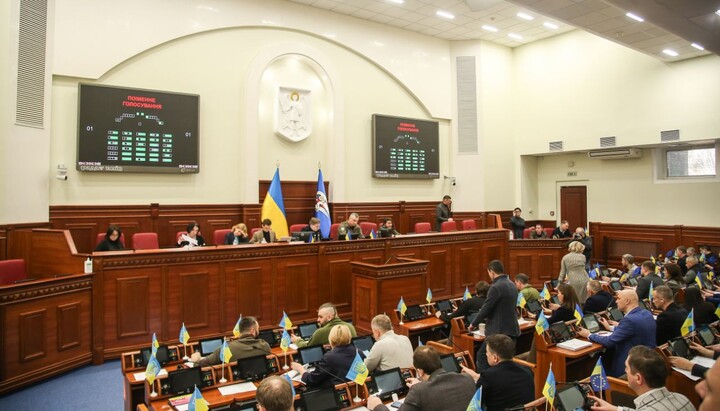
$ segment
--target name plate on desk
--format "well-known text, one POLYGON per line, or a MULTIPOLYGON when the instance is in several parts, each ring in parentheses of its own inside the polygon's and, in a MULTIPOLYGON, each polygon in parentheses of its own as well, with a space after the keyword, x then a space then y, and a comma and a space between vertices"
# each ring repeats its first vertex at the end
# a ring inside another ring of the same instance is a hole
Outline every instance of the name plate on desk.
POLYGON ((574 338, 557 344, 557 347, 574 351, 576 351, 593 346, 591 342, 574 338))

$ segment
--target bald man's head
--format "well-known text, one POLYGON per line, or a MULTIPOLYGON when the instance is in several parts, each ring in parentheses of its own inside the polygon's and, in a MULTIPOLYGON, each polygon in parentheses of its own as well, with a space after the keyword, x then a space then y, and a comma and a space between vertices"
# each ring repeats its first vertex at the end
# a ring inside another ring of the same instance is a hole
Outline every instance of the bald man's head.
POLYGON ((617 293, 617 305, 619 309, 625 313, 627 313, 638 306, 638 297, 635 291, 631 289, 627 289, 621 291, 617 293))

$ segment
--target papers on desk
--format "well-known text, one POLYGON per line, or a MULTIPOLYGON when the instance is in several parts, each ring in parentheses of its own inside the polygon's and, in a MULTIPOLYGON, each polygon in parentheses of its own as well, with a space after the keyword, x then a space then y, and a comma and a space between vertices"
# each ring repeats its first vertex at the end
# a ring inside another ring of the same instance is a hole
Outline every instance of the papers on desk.
MULTIPOLYGON (((139 373, 134 373, 133 375, 136 381, 144 381, 145 379, 145 372, 137 372, 139 373)), ((163 369, 158 373, 158 376, 166 376, 167 374, 167 370, 163 369)))
POLYGON ((471 334, 475 337, 485 337, 484 330, 476 330, 471 332, 471 334))
POLYGON ((219 387, 218 390, 223 396, 231 395, 248 392, 252 392, 257 390, 257 387, 251 382, 245 382, 219 387))
POLYGON ((518 325, 523 326, 521 325, 532 323, 534 323, 534 320, 527 320, 523 318, 519 318, 521 319, 518 319, 518 325))
POLYGON ((298 345, 293 343, 291 343, 290 345, 289 343, 289 348, 294 350, 298 350, 298 345))
MULTIPOLYGON (((715 360, 709 358, 698 356, 696 356, 689 360, 695 364, 698 364, 708 368, 712 368, 715 363, 715 360)), ((684 375, 693 381, 697 381, 702 378, 692 375, 690 371, 686 371, 675 367, 671 367, 675 370, 684 375)))
POLYGON ((567 341, 562 342, 557 344, 557 347, 573 351, 577 351, 586 348, 591 347, 592 343, 588 341, 574 338, 567 341))

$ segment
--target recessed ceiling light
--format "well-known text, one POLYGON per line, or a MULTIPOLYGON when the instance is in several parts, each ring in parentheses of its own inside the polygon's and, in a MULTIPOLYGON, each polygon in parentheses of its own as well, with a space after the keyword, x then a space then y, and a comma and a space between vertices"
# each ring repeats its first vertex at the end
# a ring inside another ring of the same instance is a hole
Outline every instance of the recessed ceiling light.
POLYGON ((677 57, 678 55, 678 53, 673 50, 669 49, 664 49, 662 52, 667 55, 673 57, 677 57))
POLYGON ((437 16, 449 19, 454 19, 455 17, 454 15, 448 12, 440 10, 439 9, 436 13, 437 16))
POLYGON ((548 28, 554 30, 559 28, 559 26, 553 23, 549 22, 545 22, 543 25, 548 28))
POLYGON ((498 29, 492 26, 487 25, 483 25, 482 28, 483 29, 487 31, 493 32, 497 32, 498 30, 498 29))
POLYGON ((387 0, 390 1, 392 3, 399 4, 403 4, 404 2, 404 0, 387 0))
POLYGON ((525 20, 532 21, 530 20, 534 20, 534 17, 525 13, 521 12, 520 12, 516 14, 516 16, 525 20))
POLYGON ((626 16, 630 18, 639 22, 643 22, 644 20, 644 19, 632 13, 628 12, 627 14, 626 12, 626 16))
POLYGON ((513 33, 510 33, 508 36, 515 39, 520 40, 524 39, 523 38, 521 35, 513 33))
POLYGON ((691 46, 697 49, 702 51, 705 50, 704 47, 696 43, 692 43, 691 46))

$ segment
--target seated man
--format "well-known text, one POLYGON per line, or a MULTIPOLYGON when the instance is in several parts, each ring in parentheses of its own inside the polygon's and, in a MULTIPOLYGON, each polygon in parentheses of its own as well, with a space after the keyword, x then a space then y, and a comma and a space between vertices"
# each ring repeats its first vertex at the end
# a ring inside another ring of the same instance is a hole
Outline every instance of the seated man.
POLYGON ((370 372, 377 370, 381 371, 397 367, 402 368, 411 368, 413 365, 413 351, 411 342, 407 336, 395 334, 393 328, 390 318, 386 314, 381 314, 374 317, 371 322, 371 327, 375 343, 371 349, 369 354, 364 361, 367 368, 370 372))
POLYGON ((684 280, 686 285, 691 285, 696 283, 696 277, 699 276, 701 281, 703 285, 706 280, 706 273, 703 272, 704 268, 703 264, 699 262, 698 258, 694 255, 688 255, 686 258, 686 263, 687 269, 684 276, 684 280))
MULTIPOLYGON (((464 317, 468 319, 472 314, 480 311, 486 300, 490 285, 485 281, 479 281, 475 286, 475 295, 460 303, 455 311, 447 314, 440 311, 436 311, 435 315, 446 324, 446 330, 453 318, 464 317)), ((453 337, 452 333, 448 332, 448 341, 452 344, 453 337)))
POLYGON ((544 230, 541 224, 536 224, 534 228, 530 233, 530 239, 545 239, 547 238, 547 234, 544 230))
POLYGON ((477 381, 477 388, 483 387, 482 401, 486 411, 501 411, 523 405, 534 400, 534 379, 533 372, 528 368, 513 362, 515 343, 509 336, 498 334, 487 338, 487 360, 491 367, 481 374, 463 366, 462 372, 467 374, 477 381))
MULTIPOLYGON (((636 346, 631 349, 624 366, 629 386, 638 396, 634 401, 637 411, 671 410, 676 411, 695 411, 694 407, 687 397, 677 393, 670 392, 664 387, 668 374, 668 369, 662 356, 653 349, 642 346, 636 346)), ((605 411, 628 410, 628 408, 614 406, 601 398, 589 396, 595 403, 591 410, 605 411)))
POLYGON ((276 241, 276 237, 275 233, 271 228, 272 223, 270 219, 263 219, 261 227, 262 229, 256 232, 255 233, 249 243, 272 243, 276 241))
POLYGON ((614 306, 614 298, 612 294, 603 289, 599 281, 595 280, 590 280, 586 286, 588 298, 587 298, 583 307, 583 312, 588 313, 598 313, 607 310, 609 307, 614 306))
MULTIPOLYGON (((442 367, 440 356, 433 348, 426 346, 421 346, 415 349, 413 357, 413 363, 419 377, 406 380, 410 389, 400 410, 455 411, 465 411, 476 390, 474 382, 469 376, 452 372, 446 372, 442 367)), ((374 396, 368 399, 367 408, 372 411, 385 411, 389 410, 378 397, 374 396)))
POLYGON ((686 264, 687 254, 687 248, 684 246, 678 246, 675 250, 674 258, 676 259, 676 263, 680 266, 683 276, 687 273, 688 267, 686 264))
POLYGON ((552 239, 568 238, 572 237, 572 233, 569 230, 569 224, 567 220, 562 220, 560 226, 556 227, 552 234, 552 239))
POLYGON ((681 336, 681 328, 688 315, 687 310, 682 306, 674 303, 673 294, 672 290, 666 285, 657 286, 653 291, 653 298, 652 302, 655 307, 662 311, 656 318, 656 344, 661 345, 676 337, 681 336))
POLYGON ((312 237, 314 242, 320 241, 323 237, 320 231, 320 221, 317 217, 312 217, 309 221, 308 225, 301 229, 302 232, 312 232, 312 237))
POLYGON ((384 229, 388 232, 390 237, 394 237, 401 234, 394 228, 394 224, 392 219, 388 218, 389 219, 386 219, 384 223, 381 224, 380 229, 380 230, 384 229))
POLYGON ((338 235, 339 239, 344 238, 349 233, 352 235, 353 239, 360 239, 364 238, 361 228, 358 223, 359 219, 359 215, 356 213, 351 213, 347 221, 342 222, 338 228, 338 235))
MULTIPOLYGON (((265 340, 257 338, 260 332, 257 320, 253 317, 243 317, 240 323, 240 331, 241 335, 238 339, 230 341, 228 345, 232 354, 231 361, 235 362, 241 359, 259 355, 267 355, 271 353, 271 348, 265 340)), ((190 360, 198 366, 202 367, 220 364, 220 351, 223 347, 218 347, 214 352, 207 357, 203 358, 199 352, 194 352, 191 356, 190 360)))
POLYGON ((260 411, 294 411, 293 402, 294 402, 292 385, 285 378, 278 376, 268 376, 262 380, 256 392, 256 398, 260 411))
POLYGON ((519 292, 522 293, 526 302, 534 301, 540 299, 539 291, 532 286, 533 285, 528 284, 529 280, 529 276, 523 273, 520 273, 515 276, 514 282, 519 292))
POLYGON ((648 299, 649 297, 650 286, 651 282, 654 288, 665 284, 662 278, 656 274, 655 270, 656 264, 649 260, 643 262, 641 266, 641 276, 638 280, 638 284, 636 288, 636 292, 640 300, 648 299))
POLYGON ((353 325, 347 323, 341 320, 337 315, 337 311, 335 307, 332 303, 325 303, 319 307, 318 312, 317 322, 320 328, 315 331, 309 341, 304 340, 298 336, 292 335, 291 337, 292 343, 296 344, 299 348, 302 347, 317 345, 325 345, 329 344, 329 334, 333 326, 340 324, 346 325, 350 330, 352 338, 356 336, 356 331, 353 325))
POLYGON ((618 292, 617 297, 618 308, 626 314, 619 323, 611 322, 617 326, 612 325, 605 319, 601 317, 599 321, 606 330, 612 331, 612 335, 606 336, 591 334, 586 328, 579 328, 578 335, 609 348, 615 349, 607 375, 618 377, 624 373, 624 363, 631 348, 637 345, 644 345, 651 348, 655 348, 656 325, 652 313, 638 306, 638 297, 634 290, 629 289, 618 292))

